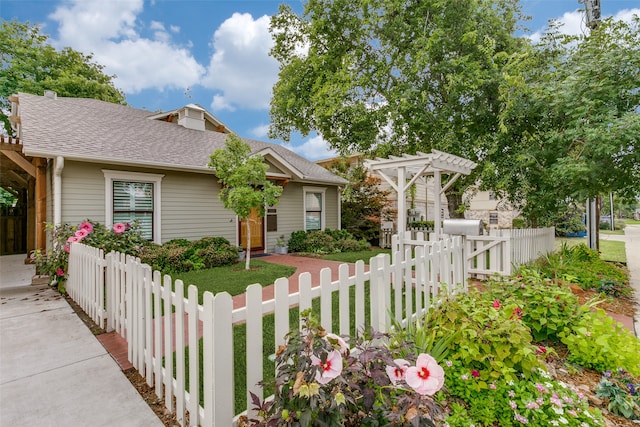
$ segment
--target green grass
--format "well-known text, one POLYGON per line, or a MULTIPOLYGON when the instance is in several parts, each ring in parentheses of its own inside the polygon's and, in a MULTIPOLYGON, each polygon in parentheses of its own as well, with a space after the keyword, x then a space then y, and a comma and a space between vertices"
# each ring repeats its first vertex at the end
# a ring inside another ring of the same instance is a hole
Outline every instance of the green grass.
POLYGON ((600 230, 600 234, 613 235, 624 235, 624 230, 617 230, 613 231, 609 230, 600 230))
POLYGON ((370 258, 374 257, 381 253, 391 254, 391 249, 377 249, 373 249, 369 251, 349 252, 344 252, 325 255, 322 256, 322 259, 329 260, 344 262, 349 263, 354 263, 359 260, 363 260, 367 265, 370 258))
POLYGON ((627 225, 640 225, 640 221, 638 220, 625 219, 624 222, 627 225))
MULTIPOLYGON (((605 261, 626 262, 625 243, 621 241, 607 240, 603 240, 601 239, 599 243, 600 249, 600 258, 605 261)), ((563 243, 566 243, 570 246, 574 246, 582 243, 586 244, 586 238, 568 238, 562 237, 555 239, 555 249, 559 250, 563 243)))
POLYGON ((626 263, 627 260, 626 255, 625 247, 625 243, 621 241, 605 240, 600 240, 600 256, 602 260, 609 261, 621 262, 626 263))
POLYGON ((194 271, 172 275, 173 280, 178 279, 182 280, 185 285, 185 293, 188 286, 192 284, 197 286, 198 290, 200 304, 202 304, 202 296, 205 291, 212 292, 214 295, 220 292, 227 291, 232 296, 244 293, 249 285, 257 283, 266 286, 274 283, 275 280, 282 277, 289 277, 296 271, 295 267, 274 264, 259 260, 252 260, 250 264, 251 269, 248 271, 244 269, 245 263, 243 262, 228 266, 217 267, 209 269, 194 271))

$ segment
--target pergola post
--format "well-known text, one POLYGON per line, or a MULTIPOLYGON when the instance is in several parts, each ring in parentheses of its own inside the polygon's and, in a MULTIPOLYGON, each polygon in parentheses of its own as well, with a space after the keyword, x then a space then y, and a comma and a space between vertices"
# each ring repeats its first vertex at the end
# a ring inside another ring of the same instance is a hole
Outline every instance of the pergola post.
POLYGON ((440 239, 441 233, 442 224, 441 205, 441 170, 434 170, 434 192, 435 196, 434 203, 434 232, 436 236, 436 239, 440 239))
POLYGON ((424 179, 428 176, 434 176, 434 205, 435 209, 434 224, 434 231, 438 240, 441 236, 442 230, 442 218, 441 213, 442 209, 441 196, 461 175, 469 175, 476 165, 473 161, 437 150, 434 150, 429 154, 419 152, 415 155, 392 156, 386 159, 365 160, 365 165, 370 171, 378 174, 387 181, 397 193, 397 201, 398 213, 397 222, 399 243, 402 247, 406 233, 407 221, 407 213, 406 190, 418 179, 424 179), (448 180, 446 186, 442 189, 442 174, 455 175, 448 180))

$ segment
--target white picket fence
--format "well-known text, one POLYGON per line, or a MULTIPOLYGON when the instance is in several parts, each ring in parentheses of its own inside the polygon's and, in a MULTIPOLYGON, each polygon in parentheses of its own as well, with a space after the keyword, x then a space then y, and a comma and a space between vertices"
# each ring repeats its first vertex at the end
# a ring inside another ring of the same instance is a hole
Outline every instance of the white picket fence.
POLYGON ((202 306, 198 301, 198 289, 188 285, 186 299, 184 295, 184 284, 141 263, 139 259, 113 252, 103 258, 102 252, 78 243, 71 244, 68 290, 73 299, 83 306, 97 323, 117 332, 127 340, 130 361, 164 402, 167 409, 175 412, 180 425, 201 426, 226 426, 237 425, 240 414, 252 415, 250 405, 235 414, 234 361, 241 357, 246 358, 246 374, 243 381, 248 401, 250 391, 262 398, 264 393, 258 383, 264 379, 263 343, 266 338, 263 334, 264 316, 274 313, 275 341, 274 353, 292 327, 301 327, 289 324, 289 309, 297 305, 300 310, 311 308, 313 299, 319 299, 318 316, 323 327, 329 332, 334 331, 334 315, 338 326, 336 333, 349 335, 353 327, 357 332, 368 326, 386 332, 394 321, 404 322, 424 313, 441 299, 444 291, 454 293, 466 290, 462 267, 462 239, 456 237, 415 247, 392 258, 405 260, 392 263, 389 255, 380 255, 370 259, 368 272, 363 261, 355 263, 355 275, 349 275, 349 265, 340 265, 338 281, 331 281, 331 269, 322 269, 320 276, 320 285, 312 288, 310 273, 302 273, 298 280, 299 291, 289 294, 289 279, 281 278, 276 281, 274 298, 263 302, 263 286, 253 284, 246 289, 246 306, 234 310, 232 298, 226 291, 215 295, 205 291, 202 306), (234 354, 234 325, 246 323, 245 349, 243 354, 234 354), (333 305, 334 295, 338 301, 336 311, 333 305), (202 361, 198 351, 202 339, 202 361))
MULTIPOLYGON (((463 265, 463 281, 471 277, 480 278, 486 278, 496 274, 501 275, 510 275, 517 266, 533 261, 541 256, 554 250, 555 234, 555 228, 524 229, 490 229, 489 235, 469 236, 464 236, 463 241, 464 250, 463 265)), ((392 245, 394 251, 405 250, 409 248, 429 244, 433 242, 424 242, 429 238, 424 234, 419 232, 411 238, 407 236, 403 239, 395 235, 392 245)))

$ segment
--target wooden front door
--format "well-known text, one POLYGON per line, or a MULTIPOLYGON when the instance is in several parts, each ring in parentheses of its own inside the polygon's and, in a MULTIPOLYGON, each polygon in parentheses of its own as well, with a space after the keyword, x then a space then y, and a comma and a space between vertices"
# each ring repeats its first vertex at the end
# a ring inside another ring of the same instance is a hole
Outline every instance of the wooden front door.
MULTIPOLYGON (((264 235, 263 218, 259 216, 259 209, 252 209, 248 219, 251 230, 250 231, 250 237, 251 241, 250 248, 251 250, 262 249, 264 248, 264 235)), ((246 221, 241 219, 240 224, 240 240, 242 248, 247 248, 247 236, 246 221)))

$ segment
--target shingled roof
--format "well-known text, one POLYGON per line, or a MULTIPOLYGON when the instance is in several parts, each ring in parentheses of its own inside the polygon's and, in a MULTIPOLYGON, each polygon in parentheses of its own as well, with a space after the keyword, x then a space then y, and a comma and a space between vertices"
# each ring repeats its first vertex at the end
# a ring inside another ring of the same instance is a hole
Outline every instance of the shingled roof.
MULTIPOLYGON (((216 149, 224 147, 227 135, 219 132, 194 130, 172 123, 152 119, 157 113, 93 99, 37 96, 25 93, 18 93, 22 141, 25 155, 37 157, 51 157, 62 156, 70 160, 74 160, 149 167, 208 173, 213 172, 207 166, 210 154, 216 149)), ((280 145, 242 138, 255 154, 269 148, 303 175, 297 178, 305 182, 344 184, 346 181, 314 163, 309 161, 280 145)))

